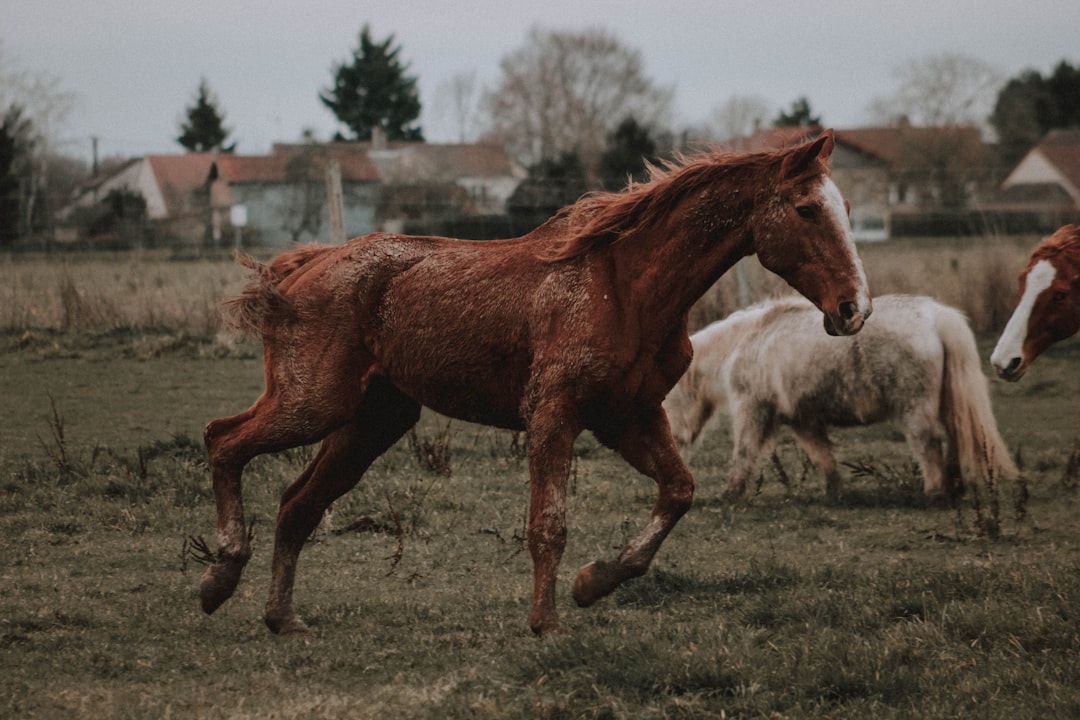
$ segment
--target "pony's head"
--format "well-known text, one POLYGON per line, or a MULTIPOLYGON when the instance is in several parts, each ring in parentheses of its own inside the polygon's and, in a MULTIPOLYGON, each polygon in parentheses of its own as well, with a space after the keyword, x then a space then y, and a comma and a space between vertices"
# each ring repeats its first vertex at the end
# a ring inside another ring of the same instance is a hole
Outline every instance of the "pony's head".
POLYGON ((1033 361, 1052 344, 1076 334, 1080 327, 1080 225, 1065 225, 1035 248, 1027 267, 1019 274, 1019 301, 1002 334, 990 358, 999 377, 1009 381, 1017 381, 1023 376, 1033 361))
POLYGON ((835 145, 833 131, 827 130, 816 140, 786 151, 781 156, 773 189, 758 203, 751 225, 753 247, 762 265, 779 276, 823 311, 826 331, 831 335, 850 335, 859 331, 872 310, 872 303, 862 264, 856 250, 845 201, 831 178, 829 160, 835 145))

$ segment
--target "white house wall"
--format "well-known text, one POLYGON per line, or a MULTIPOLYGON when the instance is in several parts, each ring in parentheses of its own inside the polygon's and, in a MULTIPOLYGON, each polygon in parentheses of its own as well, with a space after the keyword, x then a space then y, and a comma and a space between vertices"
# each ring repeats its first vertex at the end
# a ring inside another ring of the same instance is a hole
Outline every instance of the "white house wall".
POLYGON ((132 189, 142 194, 146 201, 148 219, 157 220, 168 218, 169 213, 162 193, 149 161, 144 159, 136 165, 137 173, 135 180, 136 186, 132 189))
MULTIPOLYGON (((288 226, 287 209, 291 201, 290 195, 297 191, 289 186, 274 184, 233 184, 231 188, 233 205, 244 205, 247 210, 247 227, 258 235, 258 241, 261 246, 273 248, 286 247, 295 240, 288 226)), ((368 183, 358 185, 348 184, 343 188, 344 204, 344 225, 347 238, 372 233, 376 228, 375 220, 374 193, 368 183)), ((304 231, 296 239, 300 243, 317 242, 329 242, 329 221, 328 210, 324 205, 320 226, 316 237, 304 231)))
POLYGON ((1002 187, 1009 187, 1014 185, 1050 183, 1060 183, 1063 179, 1059 171, 1038 152, 1031 152, 1020 162, 1002 183, 1002 187))

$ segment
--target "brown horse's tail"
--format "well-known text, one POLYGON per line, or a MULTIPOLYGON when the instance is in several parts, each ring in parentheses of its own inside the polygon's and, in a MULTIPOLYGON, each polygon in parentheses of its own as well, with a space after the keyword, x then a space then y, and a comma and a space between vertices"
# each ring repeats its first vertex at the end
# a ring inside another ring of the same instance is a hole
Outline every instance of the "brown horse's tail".
POLYGON ((945 364, 942 393, 941 415, 951 443, 955 443, 955 450, 951 453, 960 463, 959 471, 967 478, 1014 478, 1018 471, 998 430, 990 399, 986 377, 983 373, 974 336, 963 315, 952 308, 940 308, 937 314, 936 325, 945 348, 945 364))
POLYGON ((225 300, 223 306, 223 319, 228 327, 247 335, 263 335, 267 327, 278 322, 296 319, 296 309, 280 288, 283 281, 306 265, 316 256, 326 249, 321 246, 306 246, 277 256, 270 264, 265 264, 248 255, 238 254, 237 261, 252 271, 252 277, 247 285, 239 295, 225 300))

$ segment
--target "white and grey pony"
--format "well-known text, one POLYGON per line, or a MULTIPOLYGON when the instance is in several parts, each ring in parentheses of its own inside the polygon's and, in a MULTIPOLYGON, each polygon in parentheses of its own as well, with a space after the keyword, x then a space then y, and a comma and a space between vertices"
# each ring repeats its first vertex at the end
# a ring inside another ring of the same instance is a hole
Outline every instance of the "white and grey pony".
POLYGON ((997 428, 973 333, 961 312, 926 297, 895 295, 874 298, 874 314, 857 337, 830 337, 820 332, 819 312, 804 299, 792 297, 768 302, 739 311, 691 336, 694 352, 692 364, 664 401, 672 432, 684 452, 693 444, 717 408, 725 406, 732 420, 734 446, 726 495, 742 495, 780 425, 790 426, 800 444, 825 478, 827 493, 837 495, 842 483, 826 428, 898 421, 921 469, 926 494, 945 495, 961 492, 965 481, 980 477, 1012 478, 1017 471, 997 428))

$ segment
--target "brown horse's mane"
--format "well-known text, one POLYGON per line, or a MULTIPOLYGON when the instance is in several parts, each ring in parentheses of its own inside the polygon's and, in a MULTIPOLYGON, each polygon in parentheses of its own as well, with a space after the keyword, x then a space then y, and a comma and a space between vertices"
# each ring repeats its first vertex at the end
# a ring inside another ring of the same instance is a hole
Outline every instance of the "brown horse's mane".
POLYGON ((575 258, 598 246, 612 243, 641 229, 647 223, 667 216, 683 199, 704 188, 714 186, 738 175, 738 184, 749 187, 760 185, 752 180, 778 167, 791 148, 750 154, 727 153, 718 146, 712 146, 705 152, 689 156, 679 155, 661 165, 648 165, 649 180, 641 183, 631 182, 625 190, 618 192, 597 192, 589 193, 557 215, 568 219, 571 228, 576 228, 569 237, 542 252, 543 259, 556 261, 575 258))
POLYGON ((1040 260, 1050 260, 1059 256, 1074 267, 1080 268, 1080 225, 1065 225, 1043 241, 1032 253, 1028 268, 1029 269, 1040 260))

